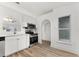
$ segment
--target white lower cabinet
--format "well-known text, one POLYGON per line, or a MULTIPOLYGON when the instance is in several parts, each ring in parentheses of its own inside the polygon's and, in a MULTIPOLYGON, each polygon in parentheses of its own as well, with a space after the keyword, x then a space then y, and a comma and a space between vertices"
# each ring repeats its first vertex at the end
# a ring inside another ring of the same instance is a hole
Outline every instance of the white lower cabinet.
POLYGON ((25 35, 17 35, 19 36, 14 36, 6 37, 5 40, 5 56, 7 56, 11 54, 21 50, 29 47, 29 37, 25 35))
POLYGON ((24 35, 20 37, 19 36, 17 37, 18 43, 18 50, 21 50, 29 47, 29 43, 28 39, 29 41, 28 37, 27 37, 24 35))
POLYGON ((9 55, 17 51, 17 39, 16 41, 15 37, 6 37, 5 40, 5 56, 9 55))

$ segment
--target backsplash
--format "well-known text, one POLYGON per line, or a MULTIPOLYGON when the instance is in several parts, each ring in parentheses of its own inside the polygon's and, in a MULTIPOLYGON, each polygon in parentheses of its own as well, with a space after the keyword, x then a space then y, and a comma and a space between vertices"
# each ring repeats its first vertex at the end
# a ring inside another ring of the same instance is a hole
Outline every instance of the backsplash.
POLYGON ((15 30, 16 28, 16 31, 20 31, 21 29, 21 27, 18 21, 12 22, 4 21, 3 24, 3 31, 10 32, 15 32, 15 30))

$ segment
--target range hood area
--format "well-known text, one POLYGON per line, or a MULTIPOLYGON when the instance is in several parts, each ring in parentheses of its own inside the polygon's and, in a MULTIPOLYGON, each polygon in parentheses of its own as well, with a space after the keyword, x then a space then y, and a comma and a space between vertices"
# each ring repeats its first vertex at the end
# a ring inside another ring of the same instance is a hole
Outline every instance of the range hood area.
POLYGON ((28 34, 29 34, 30 38, 30 45, 34 43, 38 42, 38 35, 36 25, 31 23, 27 23, 27 27, 23 27, 25 28, 25 33, 28 34))
POLYGON ((25 28, 25 33, 32 35, 37 34, 36 24, 35 26, 35 24, 27 23, 27 27, 23 27, 25 28))

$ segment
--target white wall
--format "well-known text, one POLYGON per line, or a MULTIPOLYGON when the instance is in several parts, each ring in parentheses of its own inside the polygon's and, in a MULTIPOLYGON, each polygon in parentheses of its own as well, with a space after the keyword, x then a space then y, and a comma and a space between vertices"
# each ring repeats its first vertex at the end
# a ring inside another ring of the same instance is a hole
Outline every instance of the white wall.
MULTIPOLYGON (((53 28, 52 32, 53 30, 52 36, 52 40, 53 38, 51 45, 51 46, 56 48, 65 50, 70 51, 72 50, 72 42, 60 41, 59 38, 59 30, 58 26, 59 22, 58 24, 58 18, 65 16, 71 15, 72 17, 72 13, 73 13, 71 8, 73 7, 71 6, 62 6, 64 7, 57 8, 53 10, 53 15, 52 13, 53 17, 54 20, 53 21, 52 27, 53 26, 52 30, 53 28)), ((72 20, 71 18, 70 21, 72 20)))
POLYGON ((46 20, 44 21, 43 21, 41 25, 42 25, 41 27, 42 31, 41 29, 42 33, 42 40, 51 41, 51 26, 50 21, 46 20))
MULTIPOLYGON (((52 25, 52 15, 53 17, 52 13, 53 12, 46 14, 41 16, 37 18, 37 24, 38 30, 38 34, 39 38, 38 36, 39 40, 39 43, 42 43, 42 38, 43 40, 42 35, 42 25, 43 27, 42 22, 46 20, 47 20, 51 23, 49 24, 52 25)), ((52 26, 51 25, 51 30, 52 30, 52 26)), ((51 36, 50 35, 50 37, 51 37, 51 36)), ((52 32, 52 31, 51 31, 51 32, 52 32)))
POLYGON ((2 6, 0 6, 0 21, 1 23, 0 24, 2 24, 4 20, 5 17, 11 17, 15 18, 16 22, 17 20, 17 25, 21 25, 19 24, 21 21, 22 16, 21 18, 22 14, 12 9, 2 6))
POLYGON ((71 36, 72 34, 72 38, 70 39, 74 40, 72 42, 74 47, 73 47, 75 52, 79 54, 79 4, 75 4, 77 5, 71 6, 75 8, 72 10, 73 13, 72 18, 72 22, 71 20, 73 27, 72 25, 72 29, 71 32, 72 30, 71 36))
POLYGON ((23 18, 23 22, 26 23, 31 23, 36 24, 36 18, 31 17, 27 15, 24 15, 23 18))
MULTIPOLYGON (((15 25, 19 32, 20 30, 21 32, 21 27, 25 21, 27 24, 27 22, 31 22, 34 23, 35 22, 35 18, 34 20, 33 17, 26 15, 15 10, 5 6, 0 5, 0 32, 2 32, 4 30, 2 29, 3 23, 6 24, 9 22, 4 22, 4 18, 6 17, 10 17, 15 18, 16 22, 17 21, 16 25, 15 25)), ((11 27, 12 27, 12 26, 11 25, 11 27)))
POLYGON ((52 14, 54 17, 53 18, 54 20, 53 20, 53 25, 52 26, 53 26, 53 30, 52 31, 54 32, 52 33, 53 36, 52 37, 53 40, 52 41, 53 43, 52 44, 51 46, 59 49, 62 49, 67 51, 70 51, 75 53, 78 53, 79 54, 79 43, 78 42, 79 42, 78 38, 79 39, 79 36, 78 35, 79 35, 79 26, 78 27, 79 23, 78 22, 79 22, 78 18, 79 19, 79 16, 78 15, 79 15, 79 10, 78 9, 79 7, 78 5, 63 6, 64 7, 56 8, 56 9, 55 8, 53 14, 52 14), (69 42, 66 42, 66 41, 59 41, 59 35, 58 34, 60 33, 58 32, 59 29, 58 29, 58 19, 59 17, 67 16, 70 15, 70 22, 71 24, 70 24, 71 29, 70 29, 70 38, 71 38, 69 42), (54 42, 53 42, 54 41, 54 42))
POLYGON ((44 15, 39 17, 38 20, 38 26, 39 30, 38 28, 39 38, 39 43, 43 43, 41 42, 42 38, 41 25, 41 24, 44 20, 49 19, 47 20, 51 21, 51 47, 52 47, 64 50, 69 51, 74 53, 79 54, 79 39, 78 41, 79 37, 79 4, 74 4, 76 5, 69 5, 65 6, 67 5, 63 6, 62 6, 58 8, 53 9, 53 12, 49 13, 50 14, 46 14, 44 15), (70 21, 71 25, 70 23, 71 29, 70 34, 71 32, 70 37, 71 38, 70 41, 65 42, 67 41, 59 41, 59 34, 58 29, 59 31, 58 26, 58 18, 60 17, 67 16, 70 15, 70 21))

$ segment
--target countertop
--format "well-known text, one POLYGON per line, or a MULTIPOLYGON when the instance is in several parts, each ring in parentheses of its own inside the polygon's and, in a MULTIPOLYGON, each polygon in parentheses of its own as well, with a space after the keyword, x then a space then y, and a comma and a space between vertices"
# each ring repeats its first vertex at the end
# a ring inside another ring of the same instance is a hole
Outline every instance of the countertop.
POLYGON ((22 32, 16 32, 16 34, 15 34, 12 32, 0 32, 0 37, 5 37, 14 36, 25 35, 29 35, 22 32))

